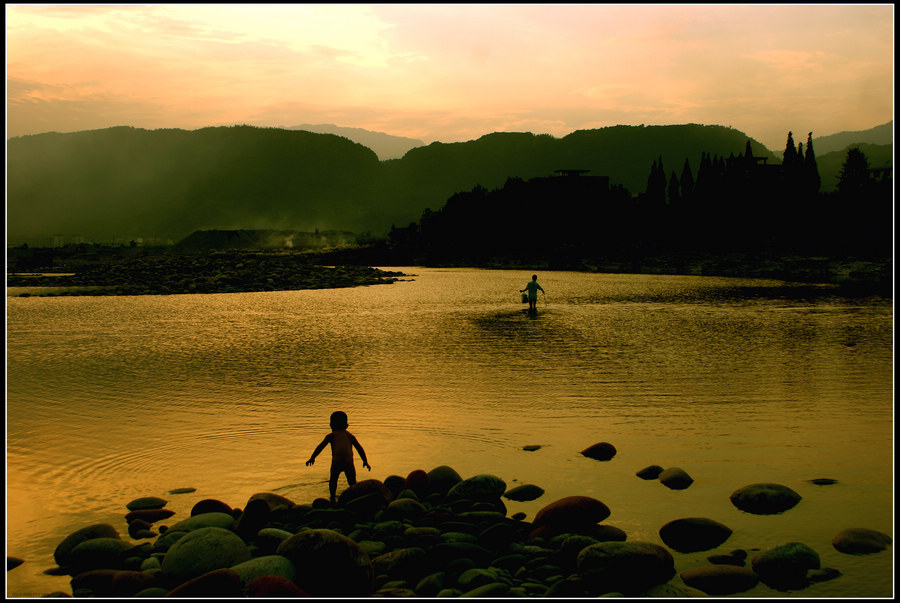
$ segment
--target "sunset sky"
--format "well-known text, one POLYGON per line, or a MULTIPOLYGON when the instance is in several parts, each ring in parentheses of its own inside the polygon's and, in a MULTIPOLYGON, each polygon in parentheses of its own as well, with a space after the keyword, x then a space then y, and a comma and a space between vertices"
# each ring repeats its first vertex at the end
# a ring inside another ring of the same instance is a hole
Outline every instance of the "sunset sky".
POLYGON ((842 131, 867 129, 893 120, 893 5, 531 5, 164 4, 158 5, 7 5, 7 137, 51 131, 65 132, 125 125, 149 129, 241 124, 273 126, 328 123, 432 141, 465 141, 493 131, 526 131, 563 136, 575 130, 618 125, 704 123, 735 127, 773 149, 783 148, 788 130, 822 136, 842 131))

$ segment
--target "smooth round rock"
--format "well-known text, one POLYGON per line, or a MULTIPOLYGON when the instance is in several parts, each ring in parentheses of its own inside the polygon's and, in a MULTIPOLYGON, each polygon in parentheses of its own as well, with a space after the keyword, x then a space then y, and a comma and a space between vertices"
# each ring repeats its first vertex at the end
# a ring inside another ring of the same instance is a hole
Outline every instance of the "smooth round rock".
POLYGON ((124 563, 129 553, 134 547, 132 543, 116 538, 94 538, 80 543, 72 549, 69 563, 76 571, 81 572, 98 569, 125 569, 124 563))
POLYGON ((545 491, 541 488, 535 485, 529 484, 525 484, 507 490, 503 495, 503 497, 511 500, 522 502, 535 500, 544 494, 545 491))
POLYGON ((70 565, 71 559, 71 552, 77 545, 85 541, 97 538, 119 538, 118 531, 112 526, 108 524, 94 524, 78 530, 68 535, 56 548, 54 552, 54 559, 59 566, 64 567, 70 565))
POLYGON ((802 588, 808 584, 807 575, 808 570, 815 570, 820 568, 820 562, 819 555, 811 548, 803 543, 793 542, 777 546, 765 551, 760 552, 751 559, 751 566, 754 572, 768 585, 778 589, 802 588))
POLYGON ((708 597, 707 593, 695 588, 684 585, 672 584, 672 582, 655 586, 639 595, 640 598, 685 598, 708 597))
POLYGON ((252 581, 262 576, 273 575, 281 576, 289 580, 293 581, 296 575, 296 571, 292 562, 280 554, 257 557, 251 559, 231 566, 231 569, 239 575, 242 585, 246 587, 252 581))
POLYGON ((406 482, 406 478, 396 475, 390 475, 384 479, 383 483, 391 493, 393 497, 396 497, 404 488, 406 482))
POLYGON ((652 480, 657 479, 662 472, 663 472, 664 468, 658 465, 651 465, 636 472, 636 475, 642 479, 647 480, 652 480))
POLYGON ((731 494, 730 499, 733 505, 739 509, 746 512, 760 515, 781 513, 794 507, 802 498, 798 493, 786 486, 772 483, 759 483, 746 486, 737 490, 731 494))
POLYGON ((214 499, 205 499, 196 503, 192 508, 190 514, 191 517, 205 513, 216 512, 232 515, 232 508, 224 502, 214 499))
POLYGON ((226 513, 212 512, 193 516, 176 523, 169 527, 167 531, 184 532, 190 532, 199 529, 213 527, 228 530, 231 528, 235 521, 234 517, 226 513))
POLYGON ((217 569, 227 568, 250 559, 251 555, 249 547, 234 532, 218 527, 204 527, 193 530, 175 542, 166 553, 162 563, 162 572, 176 583, 183 583, 217 569))
POLYGON ((113 577, 111 587, 111 595, 114 597, 131 597, 141 591, 158 586, 158 578, 153 574, 141 571, 119 571, 113 577))
POLYGON ((426 574, 427 553, 424 549, 417 547, 410 547, 395 550, 376 557, 370 562, 375 575, 386 575, 393 579, 406 580, 415 583, 426 574))
POLYGON ((879 552, 885 549, 892 544, 892 538, 888 535, 877 531, 864 528, 850 528, 841 531, 832 539, 832 544, 836 550, 843 553, 860 555, 879 552))
POLYGON ((613 458, 617 452, 616 448, 611 444, 607 442, 601 442, 592 445, 579 453, 584 456, 596 460, 603 461, 607 461, 613 458))
POLYGON ((271 512, 280 507, 284 507, 288 509, 294 506, 295 503, 286 497, 273 493, 264 492, 262 493, 257 493, 251 496, 248 500, 248 504, 255 500, 264 500, 269 507, 271 512))
POLYGON ((362 597, 371 595, 374 587, 374 575, 371 562, 368 555, 357 543, 334 531, 325 529, 308 529, 298 533, 281 543, 276 552, 292 561, 296 571, 295 583, 312 596, 329 596, 362 597))
POLYGON ((130 511, 149 509, 161 509, 167 504, 167 500, 153 496, 149 496, 147 497, 141 497, 133 500, 126 504, 126 508, 130 511))
POLYGON ((493 498, 500 498, 507 489, 505 482, 499 477, 489 474, 480 474, 464 480, 455 485, 448 491, 447 495, 451 497, 476 499, 493 498))
POLYGON ((710 550, 717 547, 726 541, 733 532, 730 528, 712 519, 692 517, 674 520, 664 525, 659 531, 660 537, 667 546, 681 553, 687 553, 710 550))
POLYGON ((419 502, 410 498, 400 498, 390 502, 385 509, 383 517, 386 520, 396 519, 399 520, 415 520, 425 515, 426 511, 425 507, 419 502))
POLYGON ((276 528, 263 528, 257 532, 255 542, 256 546, 265 554, 272 554, 283 541, 293 535, 292 533, 282 529, 276 528))
POLYGON ((404 482, 404 489, 412 490, 414 492, 420 497, 424 497, 428 492, 428 474, 423 470, 419 469, 413 471, 408 474, 404 482))
POLYGON ((350 486, 339 495, 337 502, 339 506, 347 506, 354 507, 353 501, 364 498, 370 503, 366 507, 372 506, 374 508, 379 509, 384 507, 393 499, 393 495, 389 489, 380 481, 375 479, 368 479, 357 482, 357 484, 350 486))
POLYGON ((175 512, 169 509, 159 508, 161 509, 140 509, 131 511, 125 515, 126 522, 130 522, 136 519, 140 519, 149 523, 154 523, 166 519, 175 515, 175 512))
POLYGON ((538 511, 532 523, 536 527, 550 527, 561 532, 572 531, 576 533, 580 530, 588 528, 604 520, 610 516, 610 509, 599 500, 585 496, 575 495, 562 498, 547 505, 538 511))
POLYGON ((671 489, 678 490, 682 490, 688 488, 694 481, 692 477, 685 471, 678 467, 671 467, 663 471, 658 475, 658 479, 662 484, 671 489))
POLYGON ((444 495, 448 493, 451 488, 462 481, 462 477, 453 468, 443 465, 434 468, 428 472, 428 476, 429 490, 444 495))
POLYGON ((730 565, 707 565, 693 568, 686 570, 680 574, 681 579, 690 587, 695 588, 709 595, 728 595, 747 591, 755 587, 759 582, 759 578, 751 569, 730 565))
POLYGON ((652 543, 640 542, 602 542, 586 547, 577 556, 577 568, 589 585, 589 592, 596 594, 619 592, 628 596, 632 596, 669 581, 675 575, 674 560, 671 554, 663 547, 652 543))

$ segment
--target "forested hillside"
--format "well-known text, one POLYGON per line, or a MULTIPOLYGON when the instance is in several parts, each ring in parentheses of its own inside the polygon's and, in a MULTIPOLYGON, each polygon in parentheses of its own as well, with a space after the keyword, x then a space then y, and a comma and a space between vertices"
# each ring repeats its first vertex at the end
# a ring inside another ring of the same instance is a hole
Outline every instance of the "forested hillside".
MULTIPOLYGON (((412 149, 401 158, 380 162, 373 151, 344 137, 301 131, 244 126, 207 128, 191 131, 168 129, 151 131, 128 127, 63 134, 51 133, 9 139, 7 147, 7 238, 56 235, 79 235, 89 241, 136 237, 158 237, 179 240, 196 230, 227 229, 344 230, 385 236, 393 225, 403 226, 419 218, 425 208, 440 209, 452 195, 478 187, 499 188, 510 178, 526 179, 547 176, 561 169, 589 170, 592 176, 607 176, 611 184, 634 194, 645 192, 651 166, 661 158, 664 175, 682 174, 686 161, 696 173, 702 154, 724 158, 744 152, 749 136, 732 128, 692 124, 675 126, 619 126, 574 132, 562 138, 528 133, 493 133, 469 142, 433 144, 412 149)), ((833 187, 845 153, 818 154, 823 192, 833 187)), ((780 164, 782 149, 771 151, 749 138, 753 155, 780 164)), ((891 146, 866 151, 873 167, 890 155, 891 146)))

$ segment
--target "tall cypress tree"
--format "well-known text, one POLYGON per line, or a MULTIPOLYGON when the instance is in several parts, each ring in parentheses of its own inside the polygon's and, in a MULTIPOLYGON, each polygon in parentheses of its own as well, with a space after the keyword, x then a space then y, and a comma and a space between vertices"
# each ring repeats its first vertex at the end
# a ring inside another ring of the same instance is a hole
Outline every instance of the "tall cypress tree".
POLYGON ((695 184, 692 172, 688 158, 685 158, 685 162, 682 171, 680 182, 681 200, 684 202, 689 202, 693 196, 695 184))
POLYGON ((804 165, 805 178, 809 193, 812 195, 818 194, 821 184, 821 178, 819 174, 815 154, 813 149, 812 132, 809 132, 807 142, 806 152, 803 165, 804 165))
POLYGON ((786 168, 791 167, 797 164, 798 154, 792 136, 792 132, 789 131, 785 149, 783 153, 783 160, 782 165, 786 167, 786 168))

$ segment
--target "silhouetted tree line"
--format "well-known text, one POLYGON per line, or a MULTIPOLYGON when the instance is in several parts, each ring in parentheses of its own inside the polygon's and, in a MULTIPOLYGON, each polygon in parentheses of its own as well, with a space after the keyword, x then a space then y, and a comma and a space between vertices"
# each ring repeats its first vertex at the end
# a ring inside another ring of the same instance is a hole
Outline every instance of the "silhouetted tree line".
POLYGON ((687 158, 679 171, 666 172, 662 155, 652 162, 645 191, 634 196, 620 184, 609 188, 608 178, 574 174, 527 180, 510 177, 502 187, 491 191, 481 186, 452 195, 441 210, 425 209, 419 221, 402 228, 392 227, 389 235, 392 246, 424 261, 484 264, 504 258, 526 262, 544 260, 560 267, 576 266, 585 258, 608 257, 624 259, 672 253, 772 252, 776 253, 867 255, 890 256, 892 247, 892 179, 889 171, 880 179, 870 170, 864 153, 851 147, 844 162, 836 192, 822 194, 811 132, 805 145, 795 145, 790 131, 780 166, 753 155, 749 139, 742 153, 725 157, 702 152, 696 174, 687 158))

